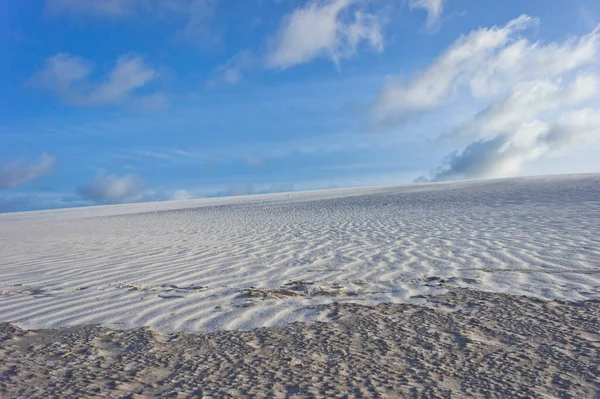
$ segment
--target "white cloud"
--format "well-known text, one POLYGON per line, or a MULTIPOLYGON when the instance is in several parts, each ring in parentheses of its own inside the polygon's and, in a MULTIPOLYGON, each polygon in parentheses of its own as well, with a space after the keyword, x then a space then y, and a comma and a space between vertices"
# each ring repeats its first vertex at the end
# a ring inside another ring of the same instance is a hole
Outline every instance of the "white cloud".
POLYGON ((409 7, 412 9, 424 9, 427 13, 427 17, 426 26, 429 31, 434 30, 438 25, 444 9, 444 4, 446 0, 409 0, 409 7))
POLYGON ((318 57, 326 57, 338 64, 342 58, 353 56, 356 52, 359 45, 364 43, 379 51, 383 48, 382 26, 380 21, 376 16, 356 7, 357 0, 313 0, 303 7, 298 8, 284 18, 282 22, 278 33, 273 41, 271 51, 267 54, 266 65, 270 68, 286 69, 295 65, 308 62, 318 57))
POLYGON ((600 78, 586 72, 578 75, 569 83, 539 80, 518 84, 508 96, 498 99, 480 112, 472 119, 456 129, 453 133, 477 138, 462 151, 454 151, 446 157, 430 178, 422 177, 421 180, 445 180, 512 176, 518 173, 525 163, 533 161, 550 153, 600 140, 600 109, 587 107, 582 109, 576 108, 600 97, 600 78))
POLYGON ((522 15, 501 27, 481 28, 459 38, 424 71, 407 80, 399 78, 392 79, 384 85, 373 107, 374 116, 378 122, 383 123, 402 121, 415 114, 425 112, 441 106, 457 98, 465 91, 476 99, 483 99, 500 94, 517 83, 531 79, 548 78, 556 77, 596 61, 600 36, 597 29, 585 36, 564 41, 544 44, 517 37, 518 33, 537 24, 537 20, 526 15, 522 15))
POLYGON ((588 73, 583 73, 578 75, 572 83, 567 86, 561 85, 561 80, 537 80, 525 82, 516 85, 512 92, 504 98, 499 99, 481 111, 471 120, 454 130, 454 135, 482 137, 488 137, 493 134, 509 132, 517 130, 522 123, 530 121, 543 113, 562 109, 580 104, 597 97, 600 93, 600 79, 595 75, 588 73))
POLYGON ((32 77, 29 83, 36 88, 52 91, 64 101, 76 106, 87 106, 115 104, 137 107, 162 107, 167 99, 162 93, 138 94, 137 91, 149 85, 158 77, 158 73, 153 69, 145 64, 143 58, 132 54, 124 55, 118 58, 113 68, 105 79, 95 81, 91 79, 94 65, 89 61, 67 53, 59 53, 47 59, 45 68, 32 77))
POLYGON ((576 144, 581 145, 600 139, 600 108, 584 108, 584 109, 572 111, 563 115, 543 136, 543 140, 555 150, 563 146, 576 144))
POLYGON ((25 160, 16 160, 10 161, 0 164, 0 189, 13 188, 17 187, 23 184, 38 178, 46 174, 53 172, 56 161, 56 157, 45 153, 43 153, 37 162, 29 162, 25 160))
POLYGON ((114 174, 107 176, 105 170, 100 170, 90 184, 79 187, 78 192, 85 199, 98 203, 116 203, 133 202, 138 201, 143 194, 143 183, 140 177, 132 173, 120 177, 114 174))
POLYGON ((420 180, 444 180, 512 176, 519 173, 525 164, 568 148, 575 148, 600 139, 600 117, 597 113, 600 100, 600 79, 597 75, 599 57, 600 33, 598 27, 587 35, 558 42, 538 43, 516 35, 537 23, 536 19, 523 15, 501 27, 481 28, 459 38, 423 72, 406 81, 390 81, 382 89, 373 110, 379 122, 397 122, 453 104, 479 104, 480 110, 471 118, 455 126, 449 133, 439 136, 438 143, 463 146, 465 138, 472 140, 464 149, 452 151, 431 174, 420 180))

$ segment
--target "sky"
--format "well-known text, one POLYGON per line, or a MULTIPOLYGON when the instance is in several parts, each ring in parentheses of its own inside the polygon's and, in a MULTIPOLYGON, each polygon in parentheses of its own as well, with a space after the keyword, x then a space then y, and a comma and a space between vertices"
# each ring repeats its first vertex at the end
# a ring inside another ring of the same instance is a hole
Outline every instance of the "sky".
POLYGON ((549 174, 600 172, 600 2, 593 0, 507 0, 503 1, 445 0, 0 0, 0 212, 333 188, 549 174))

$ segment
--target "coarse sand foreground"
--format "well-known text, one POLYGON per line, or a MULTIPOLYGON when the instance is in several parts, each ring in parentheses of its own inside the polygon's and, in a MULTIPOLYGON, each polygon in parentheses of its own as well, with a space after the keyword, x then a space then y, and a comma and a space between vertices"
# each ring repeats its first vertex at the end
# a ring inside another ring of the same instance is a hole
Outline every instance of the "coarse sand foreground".
POLYGON ((112 330, 97 326, 85 326, 51 330, 26 331, 7 323, 0 324, 0 394, 1 398, 162 397, 236 397, 274 398, 313 397, 333 398, 358 397, 425 397, 600 398, 600 300, 575 302, 555 301, 464 289, 454 289, 445 294, 429 298, 428 306, 384 303, 371 307, 351 303, 314 305, 327 312, 329 322, 298 323, 243 331, 223 331, 205 334, 181 332, 165 335, 148 329, 112 330))

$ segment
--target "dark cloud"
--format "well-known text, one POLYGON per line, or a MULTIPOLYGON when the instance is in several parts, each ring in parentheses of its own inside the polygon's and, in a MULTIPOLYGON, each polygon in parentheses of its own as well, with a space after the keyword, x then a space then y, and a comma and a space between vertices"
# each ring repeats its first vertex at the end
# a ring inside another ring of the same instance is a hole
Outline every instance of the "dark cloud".
POLYGON ((416 182, 457 180, 490 177, 504 174, 505 172, 518 170, 523 161, 523 156, 527 154, 522 149, 513 147, 508 143, 509 137, 505 136, 498 136, 490 140, 480 140, 472 143, 462 151, 456 151, 449 154, 443 161, 441 166, 436 169, 431 178, 421 176, 416 182))

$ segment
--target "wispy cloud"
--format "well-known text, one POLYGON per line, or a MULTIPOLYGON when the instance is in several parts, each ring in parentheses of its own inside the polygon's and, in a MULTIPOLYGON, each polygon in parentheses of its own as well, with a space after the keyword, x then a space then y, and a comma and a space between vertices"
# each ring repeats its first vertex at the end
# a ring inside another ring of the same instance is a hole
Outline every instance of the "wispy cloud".
POLYGON ((392 148, 400 148, 405 145, 405 139, 400 135, 379 135, 377 139, 365 140, 365 132, 355 133, 341 132, 339 133, 329 133, 316 137, 278 140, 274 141, 233 142, 216 146, 189 147, 184 150, 177 148, 162 147, 126 149, 121 149, 110 156, 117 162, 138 165, 176 165, 189 167, 191 165, 243 165, 255 167, 267 164, 272 160, 278 160, 291 157, 304 156, 321 156, 339 153, 355 153, 359 151, 379 151, 392 148))
POLYGON ((135 10, 145 8, 149 5, 146 0, 88 0, 84 1, 76 0, 47 0, 46 5, 49 12, 53 14, 60 14, 64 13, 71 14, 80 14, 110 18, 122 18, 131 15, 135 10))
POLYGON ((245 70, 254 66, 257 64, 255 57, 248 49, 237 53, 231 58, 223 64, 218 66, 217 69, 219 76, 218 78, 209 80, 208 85, 213 86, 221 82, 229 85, 233 85, 237 84, 243 80, 245 70))
POLYGON ((199 16, 192 11, 200 11, 200 6, 204 3, 212 2, 217 0, 87 0, 83 1, 79 0, 46 0, 46 10, 51 15, 64 15, 83 16, 110 19, 122 19, 131 18, 142 13, 148 14, 149 13, 159 16, 171 14, 188 14, 192 20, 199 16))
POLYGON ((266 66, 270 68, 285 69, 300 64, 308 62, 318 57, 330 58, 337 65, 341 59, 355 55, 360 44, 364 44, 378 51, 382 50, 383 46, 382 24, 379 18, 361 8, 362 3, 355 0, 313 0, 284 17, 277 35, 273 38, 272 47, 266 58, 266 66))
POLYGON ((0 164, 0 189, 14 188, 45 175, 53 172, 56 162, 56 157, 45 153, 44 152, 36 162, 30 162, 26 160, 13 160, 0 164))
POLYGON ((445 3, 448 0, 409 0, 409 7, 412 9, 423 9, 427 12, 427 16, 426 27, 428 31, 433 31, 439 27, 439 22, 443 12, 445 3))
POLYGON ((142 57, 132 54, 120 56, 116 61, 114 66, 104 79, 92 80, 91 76, 94 68, 93 63, 85 59, 66 53, 59 53, 47 59, 44 68, 29 80, 29 84, 36 88, 53 92, 62 100, 74 106, 121 105, 145 110, 162 108, 166 103, 166 96, 160 92, 155 92, 151 94, 140 94, 139 90, 148 86, 159 77, 158 72, 146 64, 142 57))
POLYGON ((215 27, 211 23, 219 0, 46 0, 46 10, 48 14, 53 16, 68 15, 75 17, 82 17, 115 20, 126 20, 142 16, 146 18, 150 16, 164 18, 170 17, 185 18, 185 23, 179 32, 180 36, 194 41, 209 42, 217 39, 217 35, 214 31, 215 27))
POLYGON ((183 30, 183 34, 185 38, 194 40, 203 43, 218 41, 218 35, 215 31, 215 28, 210 24, 215 14, 218 2, 217 0, 192 0, 179 5, 181 11, 189 17, 187 24, 183 30))

